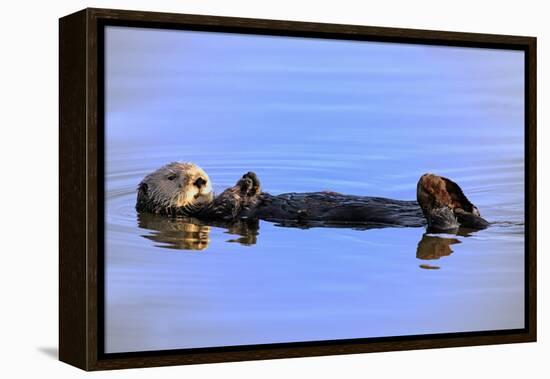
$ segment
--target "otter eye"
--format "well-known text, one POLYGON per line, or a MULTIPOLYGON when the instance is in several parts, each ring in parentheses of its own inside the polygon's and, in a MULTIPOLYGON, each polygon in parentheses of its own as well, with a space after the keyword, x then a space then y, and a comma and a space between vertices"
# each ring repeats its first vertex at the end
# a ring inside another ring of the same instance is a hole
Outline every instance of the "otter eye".
POLYGON ((176 177, 176 175, 174 174, 172 174, 168 176, 167 179, 171 181, 175 179, 176 177))

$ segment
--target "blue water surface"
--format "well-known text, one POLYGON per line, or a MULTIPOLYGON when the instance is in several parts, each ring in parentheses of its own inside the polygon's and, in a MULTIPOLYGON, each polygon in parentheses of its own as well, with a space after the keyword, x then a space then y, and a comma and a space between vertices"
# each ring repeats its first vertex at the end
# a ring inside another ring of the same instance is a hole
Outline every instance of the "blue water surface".
POLYGON ((524 324, 524 52, 490 49, 449 47, 115 27, 106 28, 106 159, 105 344, 106 353, 203 347, 522 328, 524 324), (134 209, 136 188, 143 176, 164 164, 176 160, 195 162, 207 171, 217 193, 234 184, 245 171, 258 173, 265 191, 272 193, 330 190, 345 193, 415 200, 416 183, 421 174, 432 171, 457 181, 485 218, 496 224, 485 230, 463 235, 425 235, 425 228, 392 228, 368 230, 337 228, 302 229, 283 227, 262 221, 251 236, 221 227, 139 218, 134 209))

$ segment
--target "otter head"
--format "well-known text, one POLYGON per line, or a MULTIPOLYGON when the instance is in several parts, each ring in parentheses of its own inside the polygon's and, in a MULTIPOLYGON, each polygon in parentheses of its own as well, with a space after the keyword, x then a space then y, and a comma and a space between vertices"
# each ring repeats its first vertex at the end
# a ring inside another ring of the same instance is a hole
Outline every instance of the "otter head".
POLYGON ((213 201, 213 194, 210 180, 207 174, 199 167, 192 163, 173 162, 158 169, 145 177, 139 185, 136 207, 137 211, 165 214, 171 214, 192 215, 202 209, 213 201))

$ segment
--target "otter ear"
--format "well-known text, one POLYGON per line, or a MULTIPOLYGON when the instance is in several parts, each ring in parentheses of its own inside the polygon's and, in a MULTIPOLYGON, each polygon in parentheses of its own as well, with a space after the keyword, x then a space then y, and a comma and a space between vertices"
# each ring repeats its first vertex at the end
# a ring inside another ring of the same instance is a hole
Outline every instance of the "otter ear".
POLYGON ((147 205, 149 202, 148 190, 148 186, 146 183, 142 182, 138 187, 137 199, 136 204, 136 210, 140 212, 144 212, 147 211, 147 205))

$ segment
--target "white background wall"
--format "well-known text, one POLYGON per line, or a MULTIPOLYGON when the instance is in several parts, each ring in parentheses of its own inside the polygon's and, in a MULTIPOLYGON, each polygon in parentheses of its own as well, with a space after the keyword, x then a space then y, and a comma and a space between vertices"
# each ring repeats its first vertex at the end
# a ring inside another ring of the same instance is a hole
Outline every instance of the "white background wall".
POLYGON ((550 211, 550 205, 545 194, 549 189, 549 148, 548 112, 543 105, 549 105, 549 50, 550 28, 544 1, 479 1, 463 0, 454 2, 414 0, 366 2, 342 0, 326 2, 289 0, 249 1, 242 0, 134 1, 129 0, 32 2, 20 0, 2 3, 0 89, 2 96, 0 136, 0 223, 2 260, 0 266, 0 375, 6 378, 37 376, 63 378, 81 376, 83 372, 57 361, 57 325, 58 155, 58 104, 57 93, 58 73, 58 18, 87 6, 262 18, 507 34, 538 36, 538 143, 539 239, 538 243, 539 343, 355 355, 119 371, 92 375, 111 378, 148 377, 210 377, 269 378, 309 376, 382 377, 461 378, 465 377, 530 378, 546 377, 550 372, 548 360, 549 343, 548 312, 548 239, 545 235, 550 223, 543 213, 550 211))

